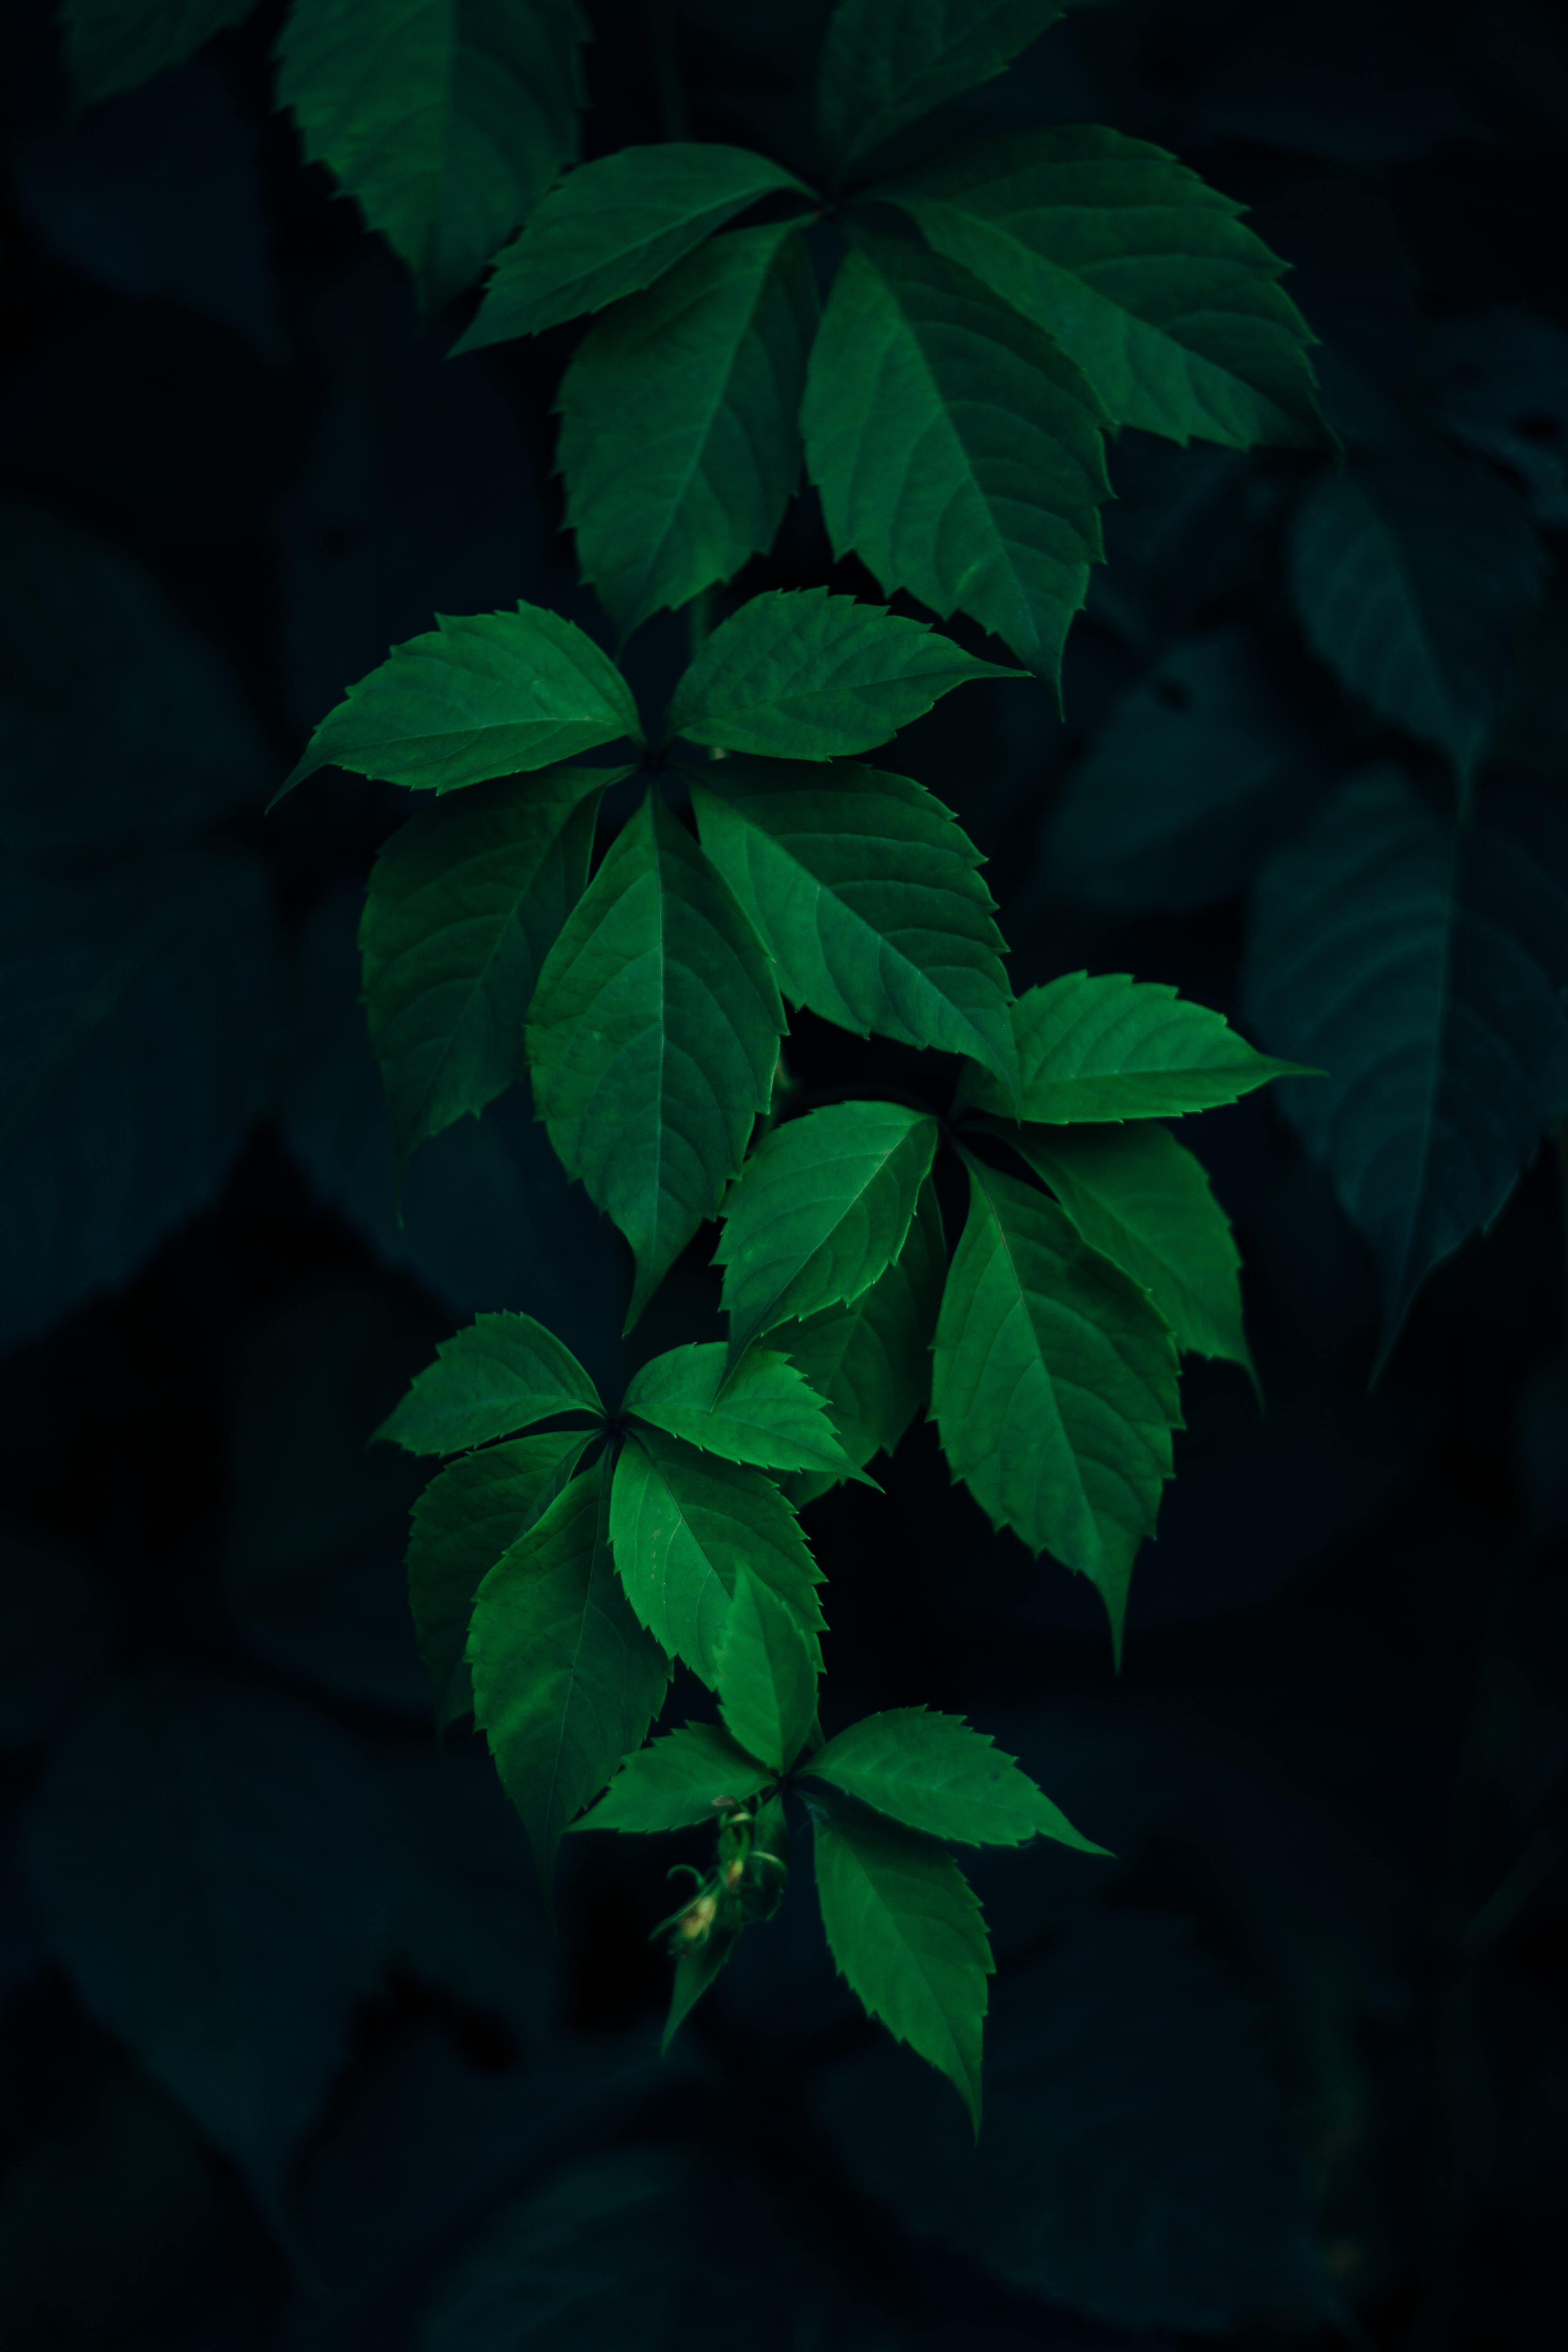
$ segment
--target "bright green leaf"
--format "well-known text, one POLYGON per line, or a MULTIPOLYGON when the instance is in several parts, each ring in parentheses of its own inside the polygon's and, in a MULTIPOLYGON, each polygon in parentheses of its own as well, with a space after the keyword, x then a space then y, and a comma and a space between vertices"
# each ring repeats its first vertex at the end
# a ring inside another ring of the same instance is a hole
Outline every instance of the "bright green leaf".
POLYGON ((669 714, 669 732, 700 743, 786 759, 822 761, 875 747, 931 709, 940 697, 973 678, 1021 674, 975 658, 924 624, 821 588, 763 593, 752 598, 710 635, 679 684, 669 714))
POLYGON ((724 1725, 742 1748, 776 1773, 787 1770, 808 1736, 816 1717, 819 1647, 801 1631, 795 1613, 766 1585, 743 1566, 737 1576, 717 1655, 717 1689, 724 1725))
POLYGON ((977 2135, 980 2124, 982 2035, 993 1965, 980 1905, 956 1864, 942 1847, 909 1830, 852 1815, 836 1807, 831 1816, 817 1812, 814 1820, 817 1888, 827 1941, 837 1967, 869 2013, 952 2081, 963 2099, 977 2135))
POLYGON ((707 1455, 658 1431, 644 1428, 628 1437, 616 1465, 610 1521, 616 1567, 635 1612, 656 1637, 712 1687, 731 1595, 741 1569, 747 1568, 786 1605, 812 1644, 825 1624, 816 1590, 822 1578, 793 1512, 775 1485, 759 1471, 707 1455))
POLYGON ((844 163, 866 152, 932 109, 999 73, 1062 15, 1069 0, 840 0, 829 25, 819 72, 816 111, 820 131, 831 155, 844 163))
POLYGON ((900 1252, 940 1137, 935 1118, 893 1103, 868 1101, 827 1106, 773 1129, 754 1150, 727 1199, 715 1261, 724 1267, 723 1306, 730 1318, 730 1360, 736 1364, 753 1339, 782 1323, 859 1297, 900 1252))
POLYGON ((1102 126, 1060 125, 974 142, 878 192, 909 211, 930 243, 1051 335, 1079 364, 1112 419, 1185 443, 1193 436, 1242 449, 1263 444, 1321 446, 1330 438, 1318 414, 1306 350, 1314 338, 1279 280, 1287 268, 1237 216, 1244 210, 1160 148, 1102 126))
POLYGON ((1015 1074, 1009 989, 990 896, 979 876, 980 856, 942 803, 913 781, 861 764, 812 765, 734 758, 689 772, 691 796, 705 849, 726 879, 770 951, 787 998, 861 1035, 876 1031, 904 1044, 973 1055, 1009 1086, 1015 1074))
POLYGON ((933 1412, 948 1461, 996 1527, 1010 1526, 1034 1554, 1046 1550, 1094 1582, 1105 1601, 1118 1649, 1133 1560, 1143 1540, 1152 1536, 1163 1482, 1172 1475, 1172 1430, 1179 1424, 1176 1349, 1169 1327, 1141 1287, 1084 1243, 1063 1213, 1041 1192, 971 1160, 971 1209, 947 1283, 933 1348, 933 1412))
POLYGON ((376 779, 441 793, 515 772, 542 769, 625 736, 641 741, 635 700, 609 657, 578 626, 548 609, 520 604, 517 612, 437 618, 437 628, 394 648, 387 661, 349 689, 346 698, 319 724, 278 797, 325 765, 336 764, 376 779))
POLYGON ((72 90, 80 103, 92 103, 133 89, 167 68, 182 64, 215 35, 240 23, 254 9, 257 0, 64 0, 60 10, 72 90))
POLYGON ((905 1825, 930 1835, 973 1844, 1017 1845, 1043 1834, 1085 1853, 1106 1852, 1082 1836, 1010 1757, 994 1748, 989 1735, 980 1733, 957 1717, 911 1707, 881 1712, 855 1723, 813 1755, 799 1768, 905 1825))
POLYGON ((504 1786, 523 1821, 546 1891, 562 1835, 572 1819, 604 1789, 624 1757, 639 1747, 664 1700, 669 1661, 629 1610, 613 1566, 607 1524, 608 1454, 599 1468, 576 1477, 486 1576, 475 1601, 468 1648, 477 1720, 485 1731, 504 1786))
MULTIPOLYGON (((1022 1115, 1026 1121, 1057 1125, 1172 1117, 1231 1102, 1269 1080, 1301 1067, 1261 1055, 1235 1034, 1218 1013, 1179 998, 1173 987, 1115 973, 1091 976, 1079 971, 1027 992, 1012 1009, 1022 1078, 1022 1115)), ((988 1072, 965 1071, 957 1103, 1010 1116, 1013 1108, 988 1072)))
POLYGON ((803 413, 809 474, 817 486, 836 556, 859 555, 887 594, 906 589, 944 618, 960 608, 998 635, 1054 691, 1067 632, 1088 591, 1089 567, 1104 554, 1098 507, 1110 494, 1102 442, 1103 410, 1080 370, 1039 327, 1006 305, 965 268, 912 244, 860 236, 836 279, 813 352, 803 413))
POLYGON ((746 1800, 767 1786, 773 1775, 741 1748, 720 1725, 698 1722, 686 1725, 629 1755, 598 1802, 574 1827, 579 1831, 607 1830, 652 1833, 700 1824, 718 1825, 720 1802, 726 1798, 746 1800))
POLYGON ((623 1415, 648 1422, 704 1451, 771 1471, 823 1471, 834 1478, 854 1475, 856 1468, 840 1445, 823 1399, 785 1354, 752 1348, 727 1380, 727 1350, 721 1342, 685 1345, 649 1361, 634 1376, 620 1409, 623 1415))
POLYGON ((565 1344, 529 1315, 510 1312, 485 1314, 437 1347, 436 1362, 420 1373, 376 1435, 419 1455, 461 1453, 564 1412, 587 1412, 603 1420, 605 1411, 592 1381, 565 1344))
POLYGON ((527 1036, 537 1105, 562 1162, 627 1237, 637 1258, 637 1276, 626 1328, 704 1220, 715 1213, 743 1154, 756 1113, 767 1108, 784 1015, 765 956, 728 887, 655 791, 651 792, 616 840, 550 953, 533 999, 527 1036))
POLYGON ((582 342, 562 384, 559 456, 583 577, 595 587, 623 637, 663 605, 679 606, 772 544, 798 478, 801 456, 797 415, 817 310, 816 282, 798 223, 785 222, 724 233, 686 258, 647 291, 630 297, 598 320, 582 342))
POLYGON ((583 92, 579 51, 586 29, 576 0, 405 0, 390 15, 384 0, 295 0, 279 44, 279 103, 292 110, 308 162, 325 163, 411 270, 424 308, 435 311, 468 286, 548 189, 560 165, 576 153, 583 92))
POLYGON ((360 931, 368 1026, 393 1108, 401 1157, 466 1114, 477 1114, 525 1073, 525 1015, 543 959, 586 884, 599 796, 627 770, 568 767, 479 785, 421 811, 385 843, 373 870, 360 931))
POLYGON ((649 286, 729 220, 766 193, 783 190, 809 194, 790 172, 754 152, 723 144, 670 142, 656 145, 626 147, 579 167, 543 198, 516 239, 499 255, 478 314, 454 350, 454 355, 525 334, 534 334, 649 286))

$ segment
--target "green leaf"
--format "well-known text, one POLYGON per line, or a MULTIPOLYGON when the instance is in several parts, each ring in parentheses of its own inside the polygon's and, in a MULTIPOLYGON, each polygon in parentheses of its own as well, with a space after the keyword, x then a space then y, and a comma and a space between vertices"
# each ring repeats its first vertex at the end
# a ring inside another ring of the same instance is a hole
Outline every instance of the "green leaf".
POLYGON ((1112 419, 1185 444, 1192 436, 1241 449, 1263 444, 1321 447, 1331 438, 1318 414, 1307 348, 1315 339, 1279 280, 1287 268, 1238 217, 1246 207, 1215 191, 1164 150, 1099 125, 1061 125, 975 142, 877 192, 909 211, 930 243, 1052 336, 1079 366, 1112 419))
POLYGON ((1173 1331, 1179 1348, 1253 1369, 1244 1330, 1239 1280, 1240 1259, 1226 1216, 1215 1201, 1203 1164, 1162 1125, 1008 1128, 997 1121, 994 1132, 1019 1153, 1053 1192, 1085 1241, 1146 1289, 1173 1331))
POLYGON ((692 1444, 732 1461, 775 1471, 821 1471, 835 1478, 854 1475, 856 1469, 839 1444, 824 1402, 785 1354, 753 1348, 727 1379, 727 1351, 722 1342, 685 1345, 649 1361, 634 1376, 621 1406, 622 1415, 647 1422, 692 1444))
POLYGON ((1365 698, 1382 717, 1446 753, 1465 783, 1472 778, 1490 737, 1520 619, 1542 592, 1544 552, 1516 493, 1483 469, 1430 450, 1386 457, 1355 472, 1327 469, 1310 485, 1292 517, 1287 549, 1291 598, 1312 646, 1351 692, 1365 698))
POLYGON ((982 2034, 993 1964, 979 1903, 954 1862, 941 1847, 906 1829, 854 1816, 837 1808, 831 1815, 814 1811, 816 1879, 824 1925, 836 1966, 868 2012, 952 2083, 964 2101, 977 2136, 980 2123, 982 2034))
POLYGON ((719 1805, 726 1797, 743 1801, 768 1786, 773 1775, 742 1749, 720 1725, 696 1722, 660 1738, 628 1756, 599 1801, 574 1826, 577 1831, 605 1830, 650 1833, 705 1823, 716 1827, 719 1805))
POLYGON ((613 845, 548 957, 533 999, 527 1037, 536 1102, 562 1162, 628 1238, 637 1263, 626 1328, 704 1220, 713 1215, 741 1163, 755 1115, 768 1108, 784 1014, 764 954, 728 887, 660 798, 652 790, 613 845))
POLYGON ((257 0, 64 0, 60 11, 72 91, 81 104, 94 103, 134 88, 167 68, 183 64, 213 36, 242 22, 253 10, 257 0))
POLYGON ((564 1412, 584 1411, 602 1420, 605 1411, 592 1381, 565 1344, 529 1315, 510 1312, 485 1314, 437 1347, 436 1362, 422 1371, 376 1435, 419 1455, 462 1453, 564 1412))
POLYGON ((670 142, 626 148, 577 168, 542 199, 514 242, 499 254, 476 319, 452 351, 455 355, 525 334, 534 334, 648 287, 729 220, 765 194, 782 189, 809 194, 804 184, 783 167, 754 152, 721 143, 670 142))
POLYGON ((755 1149, 727 1200, 715 1262, 724 1266, 722 1304, 730 1318, 730 1361, 737 1364, 752 1340, 782 1323, 861 1296, 900 1252, 940 1137, 935 1118, 897 1104, 869 1101, 827 1106, 773 1129, 755 1149))
POLYGON ((360 930, 367 1020, 394 1113, 401 1158, 466 1114, 476 1114, 525 1074, 525 1016, 543 960, 586 884, 599 797, 628 770, 567 767, 476 786, 421 811, 384 844, 373 871, 360 930))
POLYGON ((792 1609, 744 1566, 737 1575, 717 1655, 717 1689, 724 1724, 740 1747, 776 1774, 788 1770, 810 1732, 816 1717, 819 1649, 815 1638, 805 1635, 792 1609))
POLYGON ((681 1951, 676 1961, 670 2003, 661 2038, 661 2055, 667 2054, 679 2028, 722 1969, 732 1952, 739 1933, 715 1928, 701 1946, 681 1951))
POLYGON ((916 1831, 972 1844, 1020 1845, 1040 1833, 1088 1853, 1107 1852, 1082 1836, 1012 1759, 958 1717, 911 1707, 881 1712, 855 1723, 810 1757, 799 1769, 916 1831))
POLYGON ((634 698, 609 657, 576 625, 544 608, 520 604, 517 612, 437 618, 437 628, 394 648, 387 661, 349 689, 345 699, 320 723, 278 798, 324 765, 336 764, 378 780, 440 793, 519 772, 542 769, 625 736, 642 741, 634 698))
MULTIPOLYGON (((1229 1103, 1276 1076, 1300 1073, 1300 1066, 1262 1055, 1235 1034, 1218 1013, 1180 999, 1173 987, 1113 973, 1091 976, 1079 971, 1027 992, 1014 1006, 1025 1120, 1053 1125, 1172 1117, 1229 1103)), ((1013 1108, 990 1075, 976 1068, 964 1072, 954 1108, 979 1108, 1009 1117, 1013 1108)))
POLYGON ((1118 1650, 1132 1565, 1142 1542, 1153 1535, 1163 1484, 1172 1474, 1172 1430, 1180 1425, 1175 1346, 1169 1326, 1141 1287, 1083 1242, 1063 1213, 1041 1192, 970 1160, 971 1209, 949 1276, 933 1344, 933 1412, 951 1469, 964 1480, 994 1525, 1011 1527, 1034 1554, 1047 1550, 1096 1585, 1106 1604, 1118 1650))
POLYGON ((1069 0, 841 0, 830 22, 820 67, 817 97, 817 124, 829 152, 842 163, 861 154, 929 110, 999 73, 1063 14, 1069 0))
POLYGON ((624 1757, 640 1746, 664 1699, 669 1663, 630 1611, 613 1566, 608 1528, 610 1455, 596 1469, 575 1478, 486 1576, 476 1599, 468 1648, 477 1720, 486 1733, 504 1786, 523 1821, 547 1894, 557 1848, 566 1826, 605 1786, 624 1757))
POLYGON ((636 1613, 656 1638, 712 1687, 731 1595, 741 1569, 748 1569, 784 1603, 812 1643, 825 1623, 816 1591, 822 1578, 789 1505, 771 1480, 753 1469, 707 1455, 657 1430, 639 1428, 623 1447, 616 1473, 610 1519, 616 1567, 636 1613))
POLYGON ((465 1651, 475 1597, 485 1575, 542 1515, 572 1479, 594 1433, 574 1429, 529 1435, 462 1457, 433 1478, 413 1507, 407 1556, 409 1597, 420 1654, 431 1675, 438 1728, 444 1731, 465 1718, 472 1709, 472 1685, 465 1651))
POLYGON ((1281 1103, 1316 1160, 1328 1168, 1347 1214, 1370 1243, 1383 1276, 1384 1355, 1429 1269, 1498 1216, 1542 1133, 1568 1114, 1568 824, 1551 796, 1489 793, 1475 824, 1455 824, 1398 772, 1380 768, 1354 780, 1258 880, 1251 908, 1244 1000, 1265 1037, 1322 1060, 1328 1077, 1282 1089, 1281 1103))
POLYGON ((1103 411, 1083 374, 1042 330, 1001 301, 969 271, 915 245, 858 236, 835 282, 813 352, 802 415, 810 476, 818 487, 835 555, 859 555, 888 594, 906 589, 944 618, 960 608, 994 632, 1055 691, 1067 630, 1087 594, 1089 565, 1104 555, 1098 507, 1110 494, 1102 441, 1103 411))
POLYGON ((548 189, 560 165, 576 153, 583 90, 579 52, 586 29, 575 0, 407 0, 390 16, 384 0, 295 0, 279 44, 279 101, 294 114, 307 162, 325 163, 410 269, 424 308, 435 311, 468 286, 548 189))
POLYGON ((831 768, 735 758, 688 773, 704 849, 726 878, 773 959, 785 996, 858 1034, 877 1032, 910 1045, 963 1053, 982 1061, 1008 1087, 1016 1071, 1003 940, 993 919, 993 902, 977 871, 982 859, 944 805, 914 781, 847 761, 831 768))
POLYGON ((595 586, 623 638, 663 605, 679 606, 772 544, 800 473, 798 411, 817 310, 816 281, 798 223, 783 222, 723 233, 599 320, 584 339, 562 384, 559 457, 583 578, 595 586))
POLYGON ((921 623, 820 588, 767 592, 752 598, 709 636, 677 687, 668 719, 669 733, 695 742, 788 759, 820 761, 876 747, 931 708, 940 697, 971 679, 1021 673, 975 658, 921 623))

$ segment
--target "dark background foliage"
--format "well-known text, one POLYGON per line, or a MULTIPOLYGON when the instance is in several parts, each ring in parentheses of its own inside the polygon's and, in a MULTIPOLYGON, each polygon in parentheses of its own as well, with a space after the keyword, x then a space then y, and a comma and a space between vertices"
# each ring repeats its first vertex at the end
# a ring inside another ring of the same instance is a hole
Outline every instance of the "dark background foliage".
MULTIPOLYGON (((179 71, 73 121, 46 7, 13 0, 5 34, 0 827, 21 958, 68 960, 94 923, 118 925, 137 975, 40 1160, 22 1135, 32 1071, 5 1041, 6 1219, 0 1393, 0 2312, 14 2352, 342 2352, 739 2340, 793 2347, 1154 2347, 1195 2336, 1436 2347, 1535 2346, 1561 2306, 1561 2197, 1567 2143, 1568 1378, 1563 1141, 1545 1145, 1491 1231, 1437 1269, 1375 1387, 1379 1300, 1372 1258, 1265 1095, 1206 1118, 1191 1135, 1239 1230, 1265 1412, 1233 1368, 1195 1367, 1160 1538, 1139 1563, 1120 1679, 1089 1590, 990 1532, 917 1429, 876 1492, 842 1487, 812 1515, 830 1594, 832 1711, 926 1701, 994 1731, 1117 1862, 1036 1849, 976 1870, 1000 1957, 980 2156, 966 2154, 951 2092, 868 2025, 833 1975, 808 1900, 753 1937, 661 2064, 663 1846, 569 1840, 555 1937, 479 1744, 437 1753, 400 1581, 409 1470, 364 1441, 435 1341, 479 1306, 527 1306, 615 1387, 625 1261, 514 1097, 424 1150, 396 1208, 387 1122, 358 1010, 353 931, 370 856, 402 813, 394 790, 330 774, 265 821, 261 803, 341 688, 440 611, 548 602, 604 634, 561 532, 551 407, 573 331, 447 362, 464 310, 422 330, 400 271, 269 110, 274 4, 179 71)), ((1352 448, 1460 450, 1526 499, 1548 545, 1568 521, 1567 37, 1544 5, 1127 0, 1079 11, 965 110, 982 122, 1102 121, 1170 146, 1253 211, 1318 334, 1327 410, 1352 448)), ((1425 752, 1342 692, 1292 614, 1279 540, 1307 456, 1176 450, 1129 432, 1112 454, 1111 561, 1068 645, 1063 723, 1032 687, 969 687, 881 756, 942 793, 987 854, 1019 986, 1079 966, 1130 971, 1237 1012, 1245 884, 1340 777, 1425 752)), ((792 148, 821 9, 609 1, 594 8, 586 152, 674 133, 792 148)), ((1555 793, 1568 756, 1563 606, 1549 591, 1515 656, 1492 766, 1555 793)), ((803 499, 742 589, 823 580, 873 594, 803 499)), ((637 1352, 708 1334, 717 1286, 695 1251, 658 1297, 637 1352)), ((814 1087, 860 1076, 863 1049, 802 1015, 791 1065, 814 1087)), ((663 615, 632 641, 633 677, 663 690, 686 657, 686 622, 663 615)))

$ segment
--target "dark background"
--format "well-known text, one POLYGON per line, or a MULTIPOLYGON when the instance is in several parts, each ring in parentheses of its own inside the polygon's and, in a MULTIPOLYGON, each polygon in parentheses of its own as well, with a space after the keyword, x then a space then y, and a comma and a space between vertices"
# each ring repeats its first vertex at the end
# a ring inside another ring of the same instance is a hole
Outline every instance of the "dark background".
MULTIPOLYGON (((386 2352, 522 2347, 554 2294, 577 2343, 968 2350, 1299 2341, 1509 2352, 1556 2337, 1567 2117, 1568 1391, 1563 1144, 1546 1145, 1492 1231, 1437 1270, 1376 1388, 1373 1264, 1266 1094, 1187 1127, 1238 1227, 1265 1412, 1237 1370, 1194 1363, 1160 1540, 1139 1563, 1120 1679, 1089 1588, 991 1533, 918 1428, 876 1493, 842 1488, 808 1515, 828 1581, 828 1722, 923 1700, 994 1731, 1117 1862, 1037 1849, 975 1865, 1000 1960, 977 2158, 949 2089, 865 2022, 827 1961, 805 1873, 660 2063, 668 1962, 648 1940, 677 1842, 568 1841, 554 1935, 480 1744, 437 1754, 401 1589, 402 1528, 420 1473, 364 1442, 434 1342, 479 1306, 524 1305, 555 1325, 612 1391, 635 1357, 713 1328, 702 1243, 620 1352, 626 1264, 513 1097, 420 1155, 395 1217, 389 1133, 357 1006, 353 931, 370 856, 408 805, 393 790, 328 773, 267 820, 261 804, 341 688, 430 617, 531 598, 605 634, 561 532, 551 404, 574 331, 447 363, 464 310, 422 329, 400 270, 269 108, 276 5, 173 75, 73 121, 47 11, 13 0, 5 28, 0 687, 11 775, 0 786, 8 887, 67 928, 199 847, 239 894, 158 950, 81 1093, 47 1253, 8 1276, 0 1376, 0 2326, 10 2352, 386 2352), (114 1217, 100 1206, 100 1160, 125 1174, 114 1217)), ((1545 5, 1128 4, 1080 9, 962 114, 967 122, 1100 120, 1169 145, 1253 210, 1319 335, 1327 408, 1352 448, 1412 430, 1505 474, 1548 537, 1568 523, 1567 38, 1545 5)), ((1173 449, 1130 432, 1112 454, 1111 562, 1068 646, 1064 725, 1035 688, 967 688, 883 756, 945 795, 986 852, 1019 986, 1078 966, 1136 971, 1234 1011, 1247 875, 1337 776, 1408 747, 1342 693, 1307 649, 1280 582, 1279 520, 1310 457, 1173 449), (1271 761, 1276 788, 1181 872, 1121 858, 1118 810, 1192 790, 1224 760, 1271 761), (1109 817, 1086 832, 1050 817, 1091 758, 1109 817)), ((588 153, 680 130, 796 152, 820 10, 698 0, 658 15, 630 4, 593 8, 588 153)), ((1492 764, 1557 791, 1568 749, 1563 607, 1547 597, 1521 651, 1492 764)), ((950 1077, 799 1017, 788 1053, 805 1084, 950 1077)), ((831 574, 807 499, 738 591, 831 574)), ((686 656, 686 622, 664 615, 632 642, 638 690, 664 691, 686 656)), ((11 1060, 0 1199, 25 1183, 27 1069, 11 1060)))

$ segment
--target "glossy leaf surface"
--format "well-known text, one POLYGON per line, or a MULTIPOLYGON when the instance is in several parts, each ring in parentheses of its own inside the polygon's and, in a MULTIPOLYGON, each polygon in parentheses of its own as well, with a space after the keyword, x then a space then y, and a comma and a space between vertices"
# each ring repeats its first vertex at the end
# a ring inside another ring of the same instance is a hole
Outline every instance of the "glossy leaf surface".
POLYGON ((663 1736, 629 1756, 596 1804, 574 1827, 578 1830, 610 1830, 649 1833, 718 1822, 721 1799, 746 1800, 769 1785, 771 1773, 717 1724, 697 1722, 663 1736))
POLYGON ((460 1453, 565 1412, 586 1412, 601 1419, 605 1409, 592 1381, 567 1347, 531 1316, 515 1313, 485 1314, 437 1347, 436 1361, 418 1375, 378 1434, 416 1454, 438 1454, 460 1453))
POLYGON ((866 1717, 832 1738, 799 1768, 806 1775, 826 1782, 910 1828, 941 1838, 973 1844, 1021 1845, 1040 1833, 1089 1853, 1105 1851, 1081 1836, 1014 1760, 959 1717, 908 1706, 866 1717))
POLYGON ((649 1423, 704 1451, 735 1462, 777 1471, 823 1471, 836 1477, 852 1474, 854 1467, 839 1443, 822 1398, 784 1353, 753 1348, 727 1378, 728 1350, 718 1342, 687 1345, 650 1360, 634 1376, 622 1404, 622 1415, 649 1423))
POLYGON ((767 1585, 743 1568, 737 1576, 717 1656, 717 1690, 724 1726, 742 1748, 776 1773, 788 1770, 809 1733, 816 1715, 819 1647, 801 1629, 794 1612, 767 1585))

